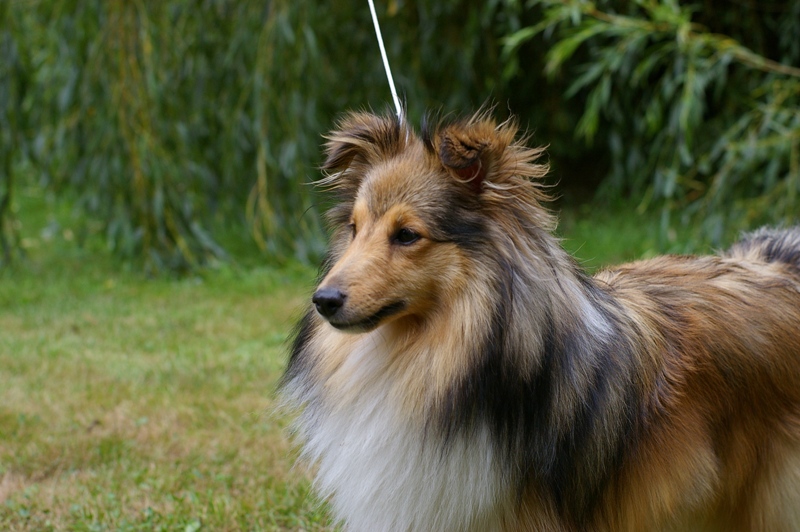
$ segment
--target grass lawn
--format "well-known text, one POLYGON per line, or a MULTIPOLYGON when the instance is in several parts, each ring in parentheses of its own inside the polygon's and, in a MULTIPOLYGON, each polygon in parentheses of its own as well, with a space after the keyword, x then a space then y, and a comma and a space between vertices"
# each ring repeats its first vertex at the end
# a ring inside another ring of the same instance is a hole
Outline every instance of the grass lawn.
POLYGON ((273 413, 274 389, 285 359, 285 340, 314 272, 257 268, 240 274, 222 270, 201 278, 178 280, 146 280, 134 274, 121 274, 84 256, 0 276, 0 530, 188 530, 321 529, 327 524, 301 470, 292 470, 284 420, 273 413))
MULTIPOLYGON (((317 530, 331 527, 322 505, 311 493, 303 468, 292 469, 293 453, 285 433, 286 420, 274 413, 274 389, 286 360, 286 337, 312 287, 314 270, 303 267, 224 267, 184 279, 150 279, 127 271, 102 252, 76 249, 70 230, 45 218, 23 230, 30 257, 14 268, 0 272, 0 530, 317 530)), ((563 215, 566 248, 577 251, 588 267, 651 253, 658 226, 631 216, 605 211, 597 213, 575 212, 563 215)))

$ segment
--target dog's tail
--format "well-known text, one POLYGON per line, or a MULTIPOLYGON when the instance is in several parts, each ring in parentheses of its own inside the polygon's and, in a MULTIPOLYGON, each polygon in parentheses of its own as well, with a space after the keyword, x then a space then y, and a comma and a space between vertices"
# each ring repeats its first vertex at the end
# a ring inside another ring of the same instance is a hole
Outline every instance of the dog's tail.
POLYGON ((796 274, 800 276, 800 225, 786 229, 762 228, 751 233, 745 234, 743 238, 722 255, 734 258, 743 258, 766 262, 776 262, 788 265, 796 274))

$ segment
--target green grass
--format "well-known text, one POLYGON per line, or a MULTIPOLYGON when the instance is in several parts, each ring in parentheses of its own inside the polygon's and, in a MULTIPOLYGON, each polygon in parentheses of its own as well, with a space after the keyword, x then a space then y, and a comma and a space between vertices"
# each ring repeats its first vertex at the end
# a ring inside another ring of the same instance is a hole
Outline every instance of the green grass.
POLYGON ((240 273, 224 270, 185 280, 146 280, 136 275, 118 273, 86 256, 0 276, 0 530, 190 530, 201 524, 207 530, 323 529, 327 523, 301 469, 291 470, 291 448, 286 438, 285 421, 274 413, 274 390, 285 361, 285 339, 312 277, 311 271, 262 268, 240 273))
POLYGON ((314 270, 300 266, 235 268, 226 266, 186 279, 148 279, 110 258, 96 245, 83 250, 75 246, 68 213, 52 213, 43 197, 28 189, 22 203, 33 210, 22 230, 29 259, 0 272, 0 530, 318 530, 330 527, 322 505, 311 493, 309 481, 302 468, 293 468, 293 451, 287 437, 286 420, 275 413, 275 388, 286 360, 286 338, 313 282, 314 270))
MULTIPOLYGON (((313 496, 304 468, 292 466, 294 454, 286 433, 286 420, 274 413, 274 391, 286 360, 286 338, 313 285, 314 271, 303 266, 219 267, 193 277, 148 279, 110 258, 96 242, 77 248, 68 212, 55 212, 35 189, 25 189, 22 203, 31 211, 22 230, 29 259, 0 273, 0 530, 318 530, 332 527, 322 504, 313 496)), ((630 209, 586 209, 561 214, 566 248, 574 250, 589 268, 655 252, 657 225, 651 218, 638 217, 630 209)))

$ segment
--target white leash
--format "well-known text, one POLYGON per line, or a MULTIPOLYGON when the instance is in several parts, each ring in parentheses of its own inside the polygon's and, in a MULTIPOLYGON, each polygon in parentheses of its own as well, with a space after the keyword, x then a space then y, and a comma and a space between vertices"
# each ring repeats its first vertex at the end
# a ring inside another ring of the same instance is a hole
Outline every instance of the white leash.
POLYGON ((397 94, 390 67, 384 45, 378 20, 373 0, 368 0, 373 21, 378 42, 386 73, 395 106, 398 119, 402 122, 403 118, 401 105, 397 94))

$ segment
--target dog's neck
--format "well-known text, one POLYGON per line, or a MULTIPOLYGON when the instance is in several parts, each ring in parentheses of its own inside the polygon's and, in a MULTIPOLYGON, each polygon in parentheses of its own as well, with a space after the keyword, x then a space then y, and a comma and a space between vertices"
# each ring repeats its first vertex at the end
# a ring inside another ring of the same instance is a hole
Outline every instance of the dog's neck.
MULTIPOLYGON (((547 236, 537 250, 516 246, 513 251, 529 256, 504 262, 502 252, 497 255, 499 278, 486 279, 494 291, 491 316, 473 317, 471 323, 482 323, 485 333, 466 348, 475 361, 467 366, 471 372, 451 381, 436 416, 429 419, 446 439, 471 427, 488 426, 500 456, 514 476, 512 465, 526 464, 524 470, 537 472, 533 477, 524 475, 519 478, 538 478, 547 491, 554 494, 556 507, 572 516, 588 516, 611 475, 624 451, 627 438, 636 428, 637 420, 630 412, 636 412, 632 382, 637 362, 625 331, 630 326, 623 312, 611 312, 616 302, 584 274, 553 237, 547 236), (572 492, 594 494, 580 501, 571 496, 572 492), (611 375, 619 386, 611 387, 611 375)), ((540 489, 520 481, 518 490, 540 489)))

